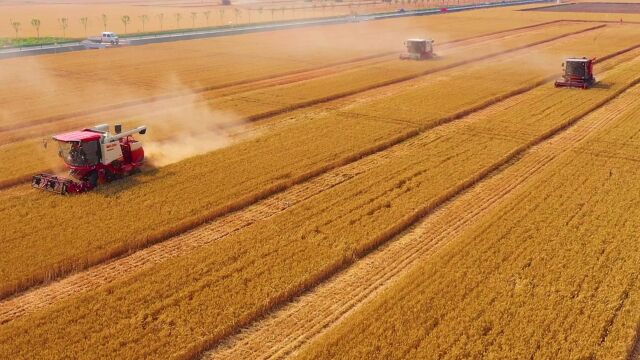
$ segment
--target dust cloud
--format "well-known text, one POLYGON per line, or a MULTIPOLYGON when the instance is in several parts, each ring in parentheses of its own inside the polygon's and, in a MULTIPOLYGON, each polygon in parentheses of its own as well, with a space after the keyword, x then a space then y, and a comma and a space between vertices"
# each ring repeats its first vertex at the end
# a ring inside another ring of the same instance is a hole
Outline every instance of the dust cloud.
MULTIPOLYGON (((148 162, 153 166, 164 166, 192 156, 212 151, 230 144, 231 131, 239 131, 244 125, 244 121, 231 113, 214 109, 212 101, 193 91, 194 85, 188 86, 182 83, 174 73, 155 80, 146 90, 133 84, 114 87, 109 83, 91 82, 85 84, 77 81, 65 81, 64 75, 50 69, 45 60, 33 57, 5 60, 11 63, 19 61, 27 71, 16 72, 9 69, 0 69, 0 83, 16 84, 14 94, 6 94, 0 98, 0 129, 6 133, 19 132, 24 127, 22 118, 29 113, 30 108, 35 108, 38 112, 48 104, 55 105, 73 95, 73 103, 80 103, 89 108, 102 105, 101 98, 134 99, 160 97, 168 93, 180 95, 168 103, 164 101, 154 101, 134 108, 130 111, 124 110, 111 113, 83 116, 85 123, 81 125, 42 124, 38 126, 43 135, 39 136, 34 134, 35 139, 29 140, 29 146, 39 165, 52 171, 63 170, 64 166, 57 155, 57 143, 50 138, 53 134, 91 127, 101 123, 107 123, 112 127, 114 123, 124 123, 124 130, 144 124, 148 126, 147 135, 135 137, 142 142, 148 162), (86 91, 70 90, 73 86, 79 86, 86 91), (30 107, 24 100, 35 101, 30 107), (42 146, 47 139, 47 147, 42 146)), ((81 118, 73 119, 77 123, 81 118)))
POLYGON ((172 107, 162 107, 161 103, 154 103, 150 105, 150 112, 159 119, 152 122, 148 128, 148 140, 143 139, 145 152, 148 163, 156 167, 168 165, 190 157, 206 153, 227 146, 231 143, 232 130, 237 131, 245 125, 245 121, 231 113, 215 109, 209 100, 205 99, 200 95, 191 91, 173 76, 168 83, 161 88, 168 89, 185 94, 180 96, 180 106, 172 107))

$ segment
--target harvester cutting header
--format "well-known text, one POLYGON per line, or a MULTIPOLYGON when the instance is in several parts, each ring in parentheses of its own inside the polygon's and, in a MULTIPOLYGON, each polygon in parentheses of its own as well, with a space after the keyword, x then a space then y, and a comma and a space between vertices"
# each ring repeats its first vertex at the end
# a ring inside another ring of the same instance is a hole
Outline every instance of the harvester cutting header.
POLYGON ((113 135, 109 131, 109 126, 105 124, 82 130, 56 135, 51 138, 59 144, 58 155, 63 159, 71 177, 67 178, 49 174, 39 174, 34 176, 32 182, 33 187, 61 194, 86 192, 94 188, 100 183, 106 183, 131 174, 139 170, 144 162, 144 151, 141 143, 133 138, 133 134, 146 134, 146 126, 142 126, 123 132, 121 125, 115 125, 113 135))

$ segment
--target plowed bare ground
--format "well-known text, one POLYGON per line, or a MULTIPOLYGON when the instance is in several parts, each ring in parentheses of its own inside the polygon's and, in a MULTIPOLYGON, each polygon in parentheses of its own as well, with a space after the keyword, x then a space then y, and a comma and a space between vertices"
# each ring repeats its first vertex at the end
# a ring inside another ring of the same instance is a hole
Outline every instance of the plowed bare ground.
MULTIPOLYGON (((459 235, 516 190, 531 181, 536 174, 560 155, 572 149, 590 135, 612 124, 617 118, 640 94, 640 87, 636 86, 619 97, 585 117, 567 130, 532 148, 518 159, 503 167, 490 177, 445 204, 420 223, 408 230, 397 239, 359 261, 349 268, 307 294, 271 314, 220 345, 215 349, 203 355, 203 359, 285 358, 311 342, 321 334, 345 319, 360 306, 376 296, 380 291, 391 284, 418 263, 428 261, 429 256, 459 235)), ((508 107, 510 102, 517 102, 517 97, 473 115, 479 118, 508 107)))

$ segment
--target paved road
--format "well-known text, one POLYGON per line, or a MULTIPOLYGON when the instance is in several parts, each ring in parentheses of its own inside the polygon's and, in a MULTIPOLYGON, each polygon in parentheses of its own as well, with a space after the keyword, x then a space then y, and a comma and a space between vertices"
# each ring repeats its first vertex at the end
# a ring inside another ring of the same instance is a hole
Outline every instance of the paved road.
MULTIPOLYGON (((127 37, 126 39, 131 46, 165 42, 233 35, 255 32, 279 30, 310 26, 337 24, 353 22, 367 21, 401 17, 431 15, 485 8, 517 5, 546 2, 551 0, 518 0, 501 2, 450 7, 445 10, 439 9, 412 10, 401 12, 367 14, 343 17, 336 17, 323 19, 305 20, 276 23, 249 25, 242 25, 233 27, 190 31, 181 33, 127 37)), ((0 59, 7 58, 74 51, 86 50, 80 42, 73 42, 64 44, 19 48, 0 49, 0 59)))

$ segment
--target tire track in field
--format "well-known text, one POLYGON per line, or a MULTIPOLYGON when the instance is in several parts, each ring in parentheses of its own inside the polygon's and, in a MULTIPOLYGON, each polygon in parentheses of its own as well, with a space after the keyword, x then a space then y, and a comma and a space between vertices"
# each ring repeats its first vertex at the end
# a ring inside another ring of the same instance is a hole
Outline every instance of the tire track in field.
MULTIPOLYGON (((0 127, 0 145, 22 140, 34 136, 33 131, 28 133, 28 129, 38 129, 39 125, 60 122, 74 118, 108 112, 163 101, 175 100, 179 102, 180 97, 207 92, 218 91, 226 96, 259 89, 303 81, 371 65, 377 63, 370 61, 375 59, 379 62, 390 61, 384 58, 396 53, 387 52, 333 65, 284 75, 280 75, 280 79, 272 76, 250 81, 197 89, 192 92, 166 95, 112 105, 104 106, 89 110, 78 111, 24 122, 0 127), (353 67, 359 62, 363 63, 359 66, 353 67), (11 135, 14 131, 19 133, 11 135)), ((360 88, 285 106, 281 108, 246 117, 246 121, 253 122, 296 110, 346 97, 374 89, 415 79, 424 76, 517 51, 606 27, 606 23, 560 35, 521 46, 473 58, 416 73, 395 78, 360 88)), ((487 41, 491 41, 531 31, 531 26, 509 30, 514 33, 501 32, 491 35, 484 35, 443 43, 443 48, 464 47, 487 41)), ((535 26, 540 27, 564 22, 560 21, 540 24, 535 26)))
POLYGON ((634 341, 634 343, 630 353, 628 357, 629 360, 640 360, 640 325, 636 330, 636 338, 634 341))
MULTIPOLYGON (((196 94, 210 93, 216 96, 227 96, 274 86, 288 84, 312 79, 387 61, 391 58, 396 59, 397 52, 386 52, 365 57, 353 59, 316 68, 302 70, 233 83, 200 88, 188 93, 171 94, 102 107, 94 109, 58 115, 34 120, 16 125, 0 126, 0 144, 5 144, 26 139, 34 136, 33 131, 29 132, 29 129, 37 129, 44 123, 53 123, 67 121, 76 117, 109 112, 121 109, 135 112, 135 107, 147 104, 163 101, 176 101, 180 105, 180 97, 189 96, 196 94), (2 133, 22 131, 22 133, 11 135, 2 134, 2 133)), ((550 25, 570 23, 563 20, 557 20, 523 27, 495 32, 442 43, 444 48, 468 46, 483 42, 505 38, 528 32, 535 28, 543 28, 550 25)), ((72 123, 79 125, 85 124, 81 118, 72 123)), ((122 114, 117 117, 126 117, 134 115, 122 114)), ((144 111, 143 108, 136 111, 144 111)))
MULTIPOLYGON (((172 229, 168 229, 164 235, 151 237, 144 243, 131 247, 124 246, 113 251, 106 257, 97 259, 93 262, 87 263, 81 268, 73 268, 63 269, 46 277, 34 279, 16 286, 13 290, 0 294, 0 324, 47 306, 62 298, 69 297, 76 293, 63 291, 68 285, 78 284, 77 289, 92 289, 107 283, 117 281, 117 274, 113 277, 107 277, 106 281, 91 281, 92 276, 81 278, 85 272, 100 273, 94 271, 113 262, 129 258, 129 254, 144 250, 170 240, 175 237, 180 237, 202 226, 208 226, 214 219, 222 219, 240 211, 246 211, 251 207, 260 205, 262 201, 286 192, 286 194, 297 186, 324 174, 348 165, 369 156, 386 150, 415 137, 421 133, 462 118, 518 95, 529 91, 545 83, 546 79, 523 87, 496 97, 476 106, 442 118, 438 121, 410 132, 405 133, 326 165, 312 170, 286 182, 277 184, 256 193, 250 194, 231 203, 220 206, 199 219, 180 222, 173 225, 172 229), (86 280, 88 287, 82 286, 86 280), (76 275, 68 275, 76 271, 76 275), (68 284, 60 286, 60 282, 68 284)), ((601 61, 626 53, 640 46, 640 44, 602 57, 601 61)))
MULTIPOLYGON (((527 150, 470 188, 453 197, 418 223, 404 232, 396 239, 384 245, 308 293, 251 325, 204 355, 203 359, 236 359, 253 358, 270 359, 287 357, 346 319, 361 306, 371 300, 412 269, 417 264, 428 260, 433 254, 456 238, 520 189, 535 181, 534 177, 559 156, 570 151, 587 137, 609 126, 621 115, 640 93, 640 87, 635 86, 622 96, 599 108, 564 130, 527 150)), ((487 116, 480 111, 478 117, 487 116)), ((504 103, 495 108, 504 108, 504 103)))
MULTIPOLYGON (((386 148, 366 156, 360 156, 355 160, 342 166, 328 170, 309 180, 296 185, 245 208, 193 229, 128 255, 95 266, 44 286, 34 288, 0 301, 0 324, 6 323, 70 297, 128 277, 153 265, 190 252, 257 222, 264 220, 320 193, 336 186, 374 167, 401 153, 402 148, 389 143, 386 148)), ((538 86, 521 88, 512 94, 490 103, 480 105, 477 109, 465 111, 442 122, 444 124, 463 118, 467 121, 475 121, 512 105, 517 100, 517 96, 538 86)), ((397 143, 415 141, 416 134, 397 143)), ((459 121, 450 125, 459 127, 459 121)), ((446 131, 446 129, 438 129, 435 131, 446 131)))

